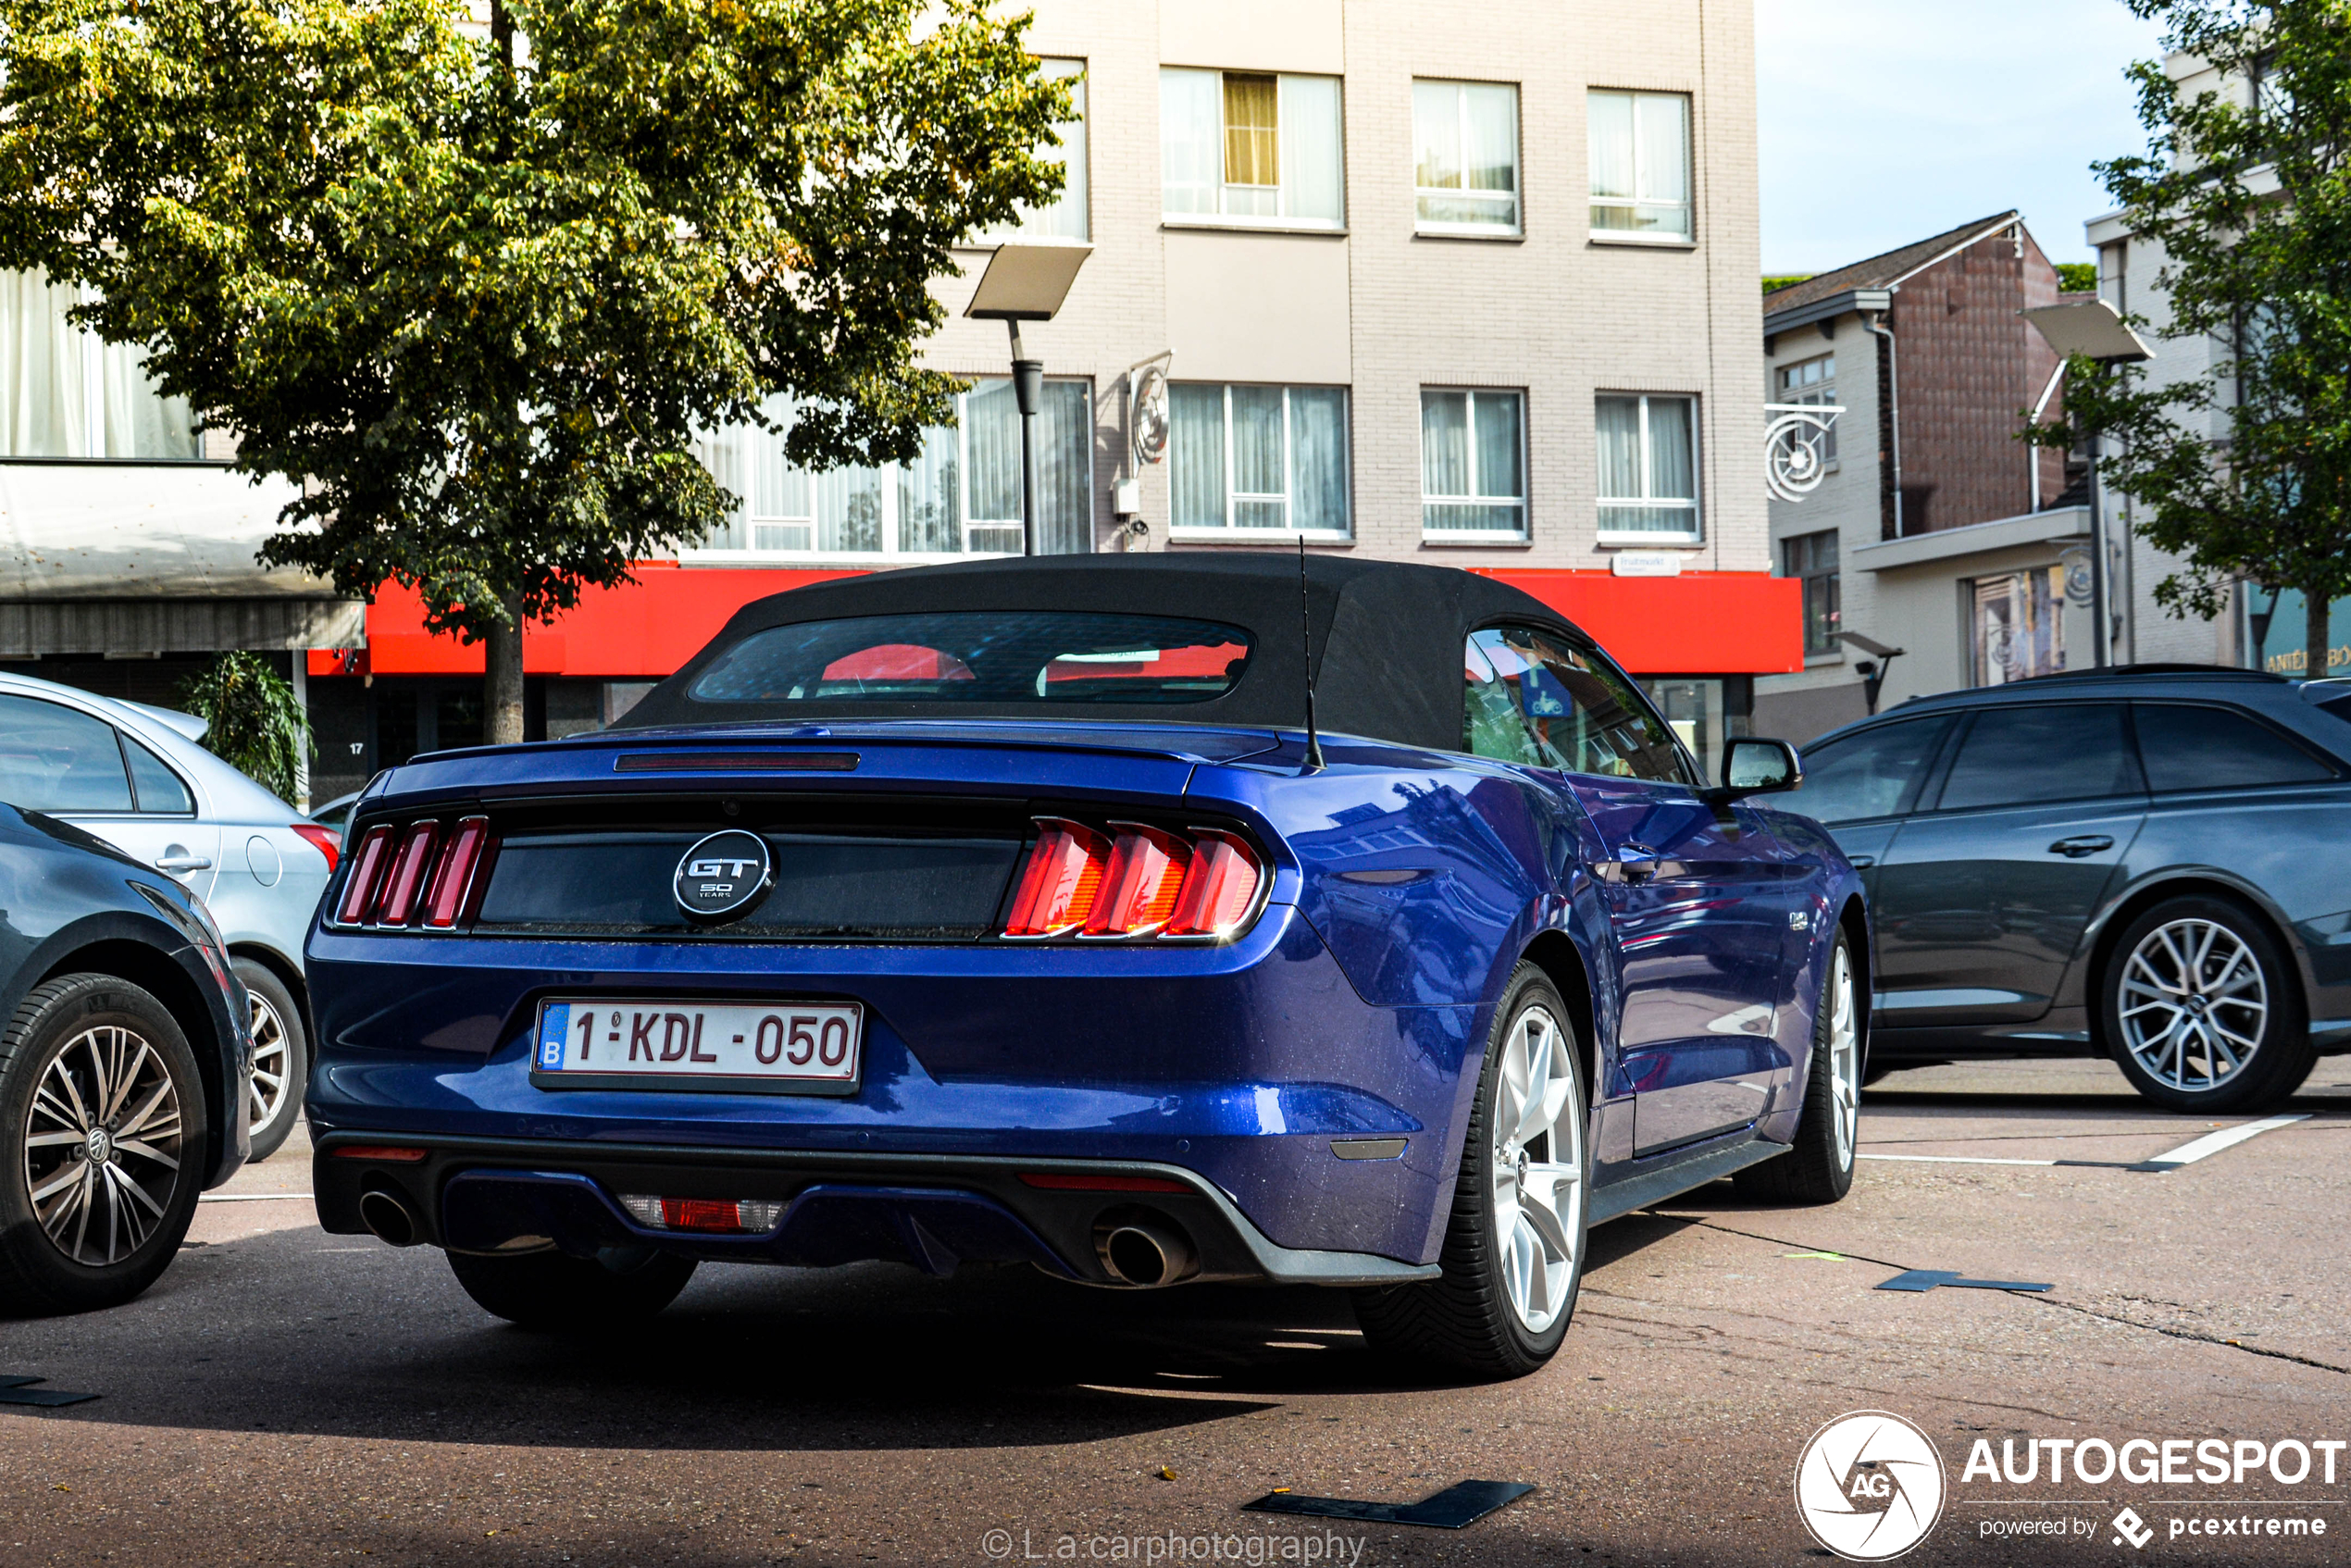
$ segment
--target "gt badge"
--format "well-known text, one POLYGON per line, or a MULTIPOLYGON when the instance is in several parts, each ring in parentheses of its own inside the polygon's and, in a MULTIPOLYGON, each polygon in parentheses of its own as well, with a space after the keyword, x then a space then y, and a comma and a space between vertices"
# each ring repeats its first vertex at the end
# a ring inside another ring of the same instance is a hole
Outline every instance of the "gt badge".
POLYGON ((692 846, 679 863, 673 882, 676 903, 688 918, 700 923, 713 924, 732 920, 749 913, 763 900, 774 883, 770 848, 761 836, 736 828, 710 835, 692 846))

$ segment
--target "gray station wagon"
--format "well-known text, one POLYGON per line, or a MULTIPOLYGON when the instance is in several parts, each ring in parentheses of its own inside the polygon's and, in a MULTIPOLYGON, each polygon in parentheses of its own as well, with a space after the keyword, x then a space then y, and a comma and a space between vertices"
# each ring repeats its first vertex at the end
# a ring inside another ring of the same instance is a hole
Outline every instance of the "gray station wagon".
POLYGON ((1825 737, 1805 751, 1805 782, 1789 803, 1824 825, 1865 877, 1877 935, 1871 1076, 1906 1065, 1982 1057, 2092 1054, 2111 1058, 2149 1100, 2186 1112, 2236 1111, 2281 1100, 2305 1080, 2318 1055, 2351 1052, 2351 687, 2196 666, 2140 666, 2044 678, 1925 699, 1825 737))

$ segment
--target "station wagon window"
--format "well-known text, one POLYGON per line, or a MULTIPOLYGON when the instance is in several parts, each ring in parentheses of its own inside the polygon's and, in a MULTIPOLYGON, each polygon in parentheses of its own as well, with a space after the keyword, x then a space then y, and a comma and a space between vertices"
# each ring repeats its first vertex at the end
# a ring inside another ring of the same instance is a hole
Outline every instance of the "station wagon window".
POLYGON ((119 813, 134 809, 121 749, 113 728, 98 718, 50 702, 0 694, 0 801, 22 809, 54 813, 119 813))
POLYGON ((2335 777, 2332 769, 2281 735, 2246 716, 2224 708, 2185 703, 2136 703, 2133 712, 2149 788, 2156 792, 2245 788, 2322 781, 2335 777))
POLYGON ((2125 734, 2121 703, 2049 703, 1990 709, 1977 714, 1957 753, 1937 805, 1943 810, 2013 805, 2135 794, 2145 787, 2125 734))
POLYGON ((1476 755, 1571 772, 1678 783, 1689 781, 1671 733, 1632 687, 1598 660, 1556 638, 1525 627, 1507 627, 1474 632, 1465 649, 1465 751, 1476 755))
POLYGON ((797 623, 755 632, 724 651, 694 680, 690 694, 696 702, 764 703, 866 699, 892 703, 1191 703, 1220 697, 1238 683, 1250 655, 1251 636, 1240 628, 1200 620, 1084 612, 934 612, 797 623))
POLYGON ((1790 801, 1790 809, 1827 825, 1893 815, 1903 811, 1949 726, 1944 718, 1920 718, 1885 725, 1803 752, 1804 779, 1790 801))

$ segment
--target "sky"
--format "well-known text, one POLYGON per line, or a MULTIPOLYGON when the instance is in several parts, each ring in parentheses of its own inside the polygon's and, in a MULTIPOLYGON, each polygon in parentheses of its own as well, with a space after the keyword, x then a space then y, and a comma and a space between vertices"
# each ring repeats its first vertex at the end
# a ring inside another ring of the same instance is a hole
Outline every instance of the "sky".
POLYGON ((2082 225, 2112 206, 2087 165, 2146 146, 2125 66, 2160 54, 2158 27, 2136 19, 2120 0, 1757 0, 1762 263, 1765 275, 1826 271, 2014 206, 2052 261, 2092 261, 2082 225))

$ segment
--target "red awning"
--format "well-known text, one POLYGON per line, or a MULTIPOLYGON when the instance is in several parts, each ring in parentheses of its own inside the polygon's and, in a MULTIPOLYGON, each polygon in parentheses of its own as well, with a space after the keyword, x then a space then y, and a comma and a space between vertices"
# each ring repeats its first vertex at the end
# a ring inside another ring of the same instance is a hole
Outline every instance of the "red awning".
MULTIPOLYGON (((1668 578, 1618 577, 1599 572, 1540 569, 1492 569, 1487 574, 1529 592, 1584 628, 1636 675, 1778 674, 1803 668, 1800 583, 1756 573, 1692 573, 1668 578)), ((685 568, 662 562, 641 566, 634 585, 584 591, 578 606, 551 625, 525 629, 525 666, 528 674, 611 679, 656 679, 672 673, 709 641, 741 604, 802 585, 858 574, 849 570, 685 568)), ((484 669, 481 648, 424 633, 420 600, 413 591, 388 585, 367 613, 367 649, 357 655, 314 651, 309 659, 310 674, 478 675, 484 669)))

